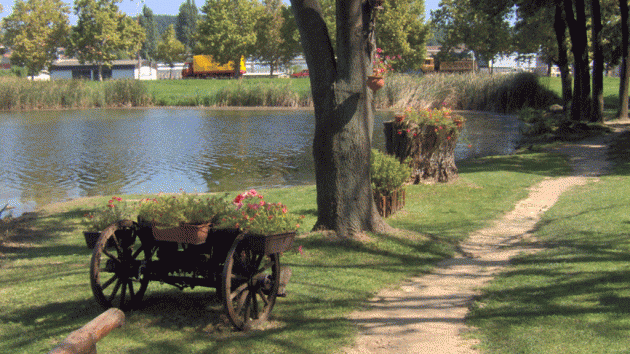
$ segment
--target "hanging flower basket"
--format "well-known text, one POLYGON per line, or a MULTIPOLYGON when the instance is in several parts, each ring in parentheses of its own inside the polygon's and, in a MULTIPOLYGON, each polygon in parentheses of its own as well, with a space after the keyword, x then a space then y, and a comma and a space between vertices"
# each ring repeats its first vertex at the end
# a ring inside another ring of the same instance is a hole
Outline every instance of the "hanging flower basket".
POLYGON ((367 86, 374 92, 375 92, 381 89, 385 85, 384 78, 381 76, 377 76, 371 75, 367 77, 367 86))

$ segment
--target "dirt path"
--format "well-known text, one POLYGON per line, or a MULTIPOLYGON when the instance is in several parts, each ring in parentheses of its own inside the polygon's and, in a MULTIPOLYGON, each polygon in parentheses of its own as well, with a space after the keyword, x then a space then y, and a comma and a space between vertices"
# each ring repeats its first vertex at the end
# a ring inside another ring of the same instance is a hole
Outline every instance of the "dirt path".
MULTIPOLYGON (((413 353, 450 354, 479 353, 474 348, 476 342, 461 335, 470 329, 463 323, 470 303, 480 287, 492 279, 495 274, 508 265, 511 258, 520 253, 537 251, 525 245, 532 243, 522 242, 532 238, 531 232, 543 213, 555 203, 563 192, 575 186, 597 181, 597 176, 604 174, 609 167, 606 157, 606 148, 612 136, 591 138, 583 141, 562 146, 556 150, 569 156, 575 176, 547 179, 532 188, 527 198, 519 202, 512 211, 493 223, 490 227, 477 231, 461 247, 462 255, 440 262, 431 274, 409 279, 397 289, 383 290, 370 300, 365 311, 355 312, 350 316, 362 332, 354 347, 345 349, 346 354, 368 353, 393 354, 413 353)), ((611 126, 618 133, 630 127, 628 123, 611 126)))

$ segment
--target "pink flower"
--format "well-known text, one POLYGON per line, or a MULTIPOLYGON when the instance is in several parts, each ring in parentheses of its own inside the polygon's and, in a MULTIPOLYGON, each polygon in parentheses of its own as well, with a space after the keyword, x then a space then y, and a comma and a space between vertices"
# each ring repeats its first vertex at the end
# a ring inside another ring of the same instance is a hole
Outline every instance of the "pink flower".
POLYGON ((376 49, 377 53, 381 53, 384 51, 380 48, 378 48, 376 49))
POLYGON ((282 212, 286 214, 287 212, 288 211, 286 207, 283 207, 282 212))
POLYGON ((303 252, 301 244, 298 248, 299 253, 302 255, 303 255, 303 252))

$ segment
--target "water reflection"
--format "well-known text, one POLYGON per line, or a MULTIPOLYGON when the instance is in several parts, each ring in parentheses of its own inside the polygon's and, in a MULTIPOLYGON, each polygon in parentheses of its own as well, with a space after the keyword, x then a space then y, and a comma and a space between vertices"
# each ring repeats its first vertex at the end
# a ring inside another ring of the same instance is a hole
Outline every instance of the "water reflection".
MULTIPOLYGON (((93 110, 30 112, 0 112, 0 207, 7 203, 27 211, 35 206, 82 196, 140 193, 175 192, 181 189, 200 192, 234 190, 249 188, 287 186, 314 183, 311 143, 314 131, 314 116, 310 110, 274 111, 183 109, 141 109, 93 110)), ((511 153, 518 133, 518 122, 512 117, 476 113, 468 115, 464 141, 456 150, 456 159, 484 155, 511 153)), ((376 114, 373 147, 384 149, 382 121, 392 119, 388 113, 376 114)))

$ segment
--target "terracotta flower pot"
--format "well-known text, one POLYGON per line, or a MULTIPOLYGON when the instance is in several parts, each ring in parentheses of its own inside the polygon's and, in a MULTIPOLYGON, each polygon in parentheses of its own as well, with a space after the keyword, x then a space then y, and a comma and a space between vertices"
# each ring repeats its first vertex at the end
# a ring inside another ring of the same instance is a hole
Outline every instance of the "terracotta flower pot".
POLYGON ((384 85, 385 84, 383 76, 379 76, 369 75, 366 83, 369 88, 374 92, 375 92, 381 89, 384 85))

